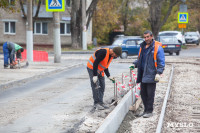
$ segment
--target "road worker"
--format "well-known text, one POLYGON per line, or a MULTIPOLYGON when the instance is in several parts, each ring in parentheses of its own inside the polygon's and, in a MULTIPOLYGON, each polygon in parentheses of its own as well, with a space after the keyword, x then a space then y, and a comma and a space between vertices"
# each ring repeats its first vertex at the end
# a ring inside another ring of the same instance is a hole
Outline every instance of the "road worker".
POLYGON ((165 64, 165 60, 164 51, 162 47, 160 46, 162 45, 161 43, 156 41, 153 39, 153 35, 151 31, 148 30, 144 32, 144 37, 145 41, 144 42, 140 44, 140 51, 138 56, 138 60, 134 62, 136 68, 137 67, 138 68, 137 79, 136 83, 141 83, 141 97, 143 102, 144 108, 144 112, 141 113, 137 116, 143 116, 144 118, 148 118, 152 116, 153 114, 153 107, 155 92, 156 88, 156 84, 159 80, 164 70, 165 64))
POLYGON ((113 81, 114 79, 112 76, 111 78, 108 68, 113 58, 117 58, 117 57, 121 56, 122 51, 121 47, 114 47, 113 49, 105 48, 98 49, 89 59, 88 63, 87 64, 87 69, 89 74, 91 85, 93 95, 94 105, 94 109, 103 110, 103 109, 107 109, 108 107, 103 101, 104 92, 105 88, 105 83, 104 72, 109 79, 113 81))
POLYGON ((11 42, 5 42, 3 45, 4 61, 4 67, 5 69, 8 68, 9 64, 9 61, 8 61, 10 57, 10 68, 12 69, 16 67, 14 66, 18 63, 15 61, 15 54, 16 52, 16 56, 18 59, 21 58, 21 54, 24 50, 21 46, 15 43, 11 42))

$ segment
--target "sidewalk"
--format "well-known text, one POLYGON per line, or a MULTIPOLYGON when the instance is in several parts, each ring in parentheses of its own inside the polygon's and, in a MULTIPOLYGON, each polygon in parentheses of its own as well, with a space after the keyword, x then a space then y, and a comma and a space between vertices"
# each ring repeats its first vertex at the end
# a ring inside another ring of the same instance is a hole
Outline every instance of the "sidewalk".
MULTIPOLYGON (((87 64, 86 63, 88 58, 89 58, 89 54, 84 54, 84 56, 82 55, 62 55, 61 59, 61 63, 54 63, 54 59, 53 55, 49 55, 49 62, 33 62, 28 64, 30 65, 26 68, 16 69, 4 69, 3 64, 3 55, 0 55, 0 92, 5 89, 21 83, 36 79, 44 77, 48 75, 56 73, 64 70, 69 69, 73 67, 76 67, 87 64)), ((22 64, 23 67, 25 64, 25 62, 20 64, 22 64)))

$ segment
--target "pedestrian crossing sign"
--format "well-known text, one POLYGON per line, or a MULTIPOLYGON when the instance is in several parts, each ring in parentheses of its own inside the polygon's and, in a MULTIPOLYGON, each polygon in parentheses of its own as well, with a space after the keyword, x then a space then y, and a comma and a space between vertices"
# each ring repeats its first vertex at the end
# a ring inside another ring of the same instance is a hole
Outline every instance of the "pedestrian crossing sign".
POLYGON ((188 13, 186 12, 179 12, 178 15, 178 23, 188 23, 188 13))
POLYGON ((64 5, 65 1, 63 0, 46 0, 46 11, 49 12, 64 12, 65 10, 65 3, 64 5))

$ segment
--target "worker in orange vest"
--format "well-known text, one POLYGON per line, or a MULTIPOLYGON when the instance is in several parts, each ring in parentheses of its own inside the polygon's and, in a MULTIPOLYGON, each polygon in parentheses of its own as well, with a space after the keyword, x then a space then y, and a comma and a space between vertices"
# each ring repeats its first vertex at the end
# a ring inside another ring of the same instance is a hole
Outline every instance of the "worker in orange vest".
POLYGON ((143 116, 144 118, 148 118, 152 116, 153 114, 153 106, 155 94, 156 87, 156 83, 160 80, 161 74, 163 73, 165 65, 165 60, 164 51, 161 43, 156 41, 153 39, 153 35, 151 31, 148 30, 144 32, 144 37, 145 41, 144 42, 140 44, 140 50, 138 56, 138 60, 134 62, 136 68, 137 67, 138 68, 137 79, 136 83, 141 83, 141 92, 140 92, 144 107, 144 112, 141 113, 137 116, 143 116))
POLYGON ((89 74, 91 85, 93 95, 94 105, 94 109, 102 110, 108 108, 108 107, 103 101, 104 92, 105 88, 105 84, 104 71, 106 75, 110 80, 114 80, 114 78, 110 76, 110 74, 108 68, 113 58, 117 58, 117 57, 121 56, 122 51, 121 47, 114 47, 113 49, 105 48, 98 49, 89 59, 88 63, 87 64, 87 69, 89 74))

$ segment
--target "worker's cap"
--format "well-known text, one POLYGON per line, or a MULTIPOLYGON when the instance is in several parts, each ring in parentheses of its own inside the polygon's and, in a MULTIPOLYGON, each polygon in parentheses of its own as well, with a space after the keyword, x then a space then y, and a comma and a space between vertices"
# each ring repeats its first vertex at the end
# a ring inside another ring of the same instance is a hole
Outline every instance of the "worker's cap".
POLYGON ((120 47, 115 47, 114 46, 113 51, 117 56, 121 56, 122 52, 122 48, 120 47))
POLYGON ((22 48, 19 50, 22 52, 25 50, 22 48))

